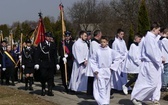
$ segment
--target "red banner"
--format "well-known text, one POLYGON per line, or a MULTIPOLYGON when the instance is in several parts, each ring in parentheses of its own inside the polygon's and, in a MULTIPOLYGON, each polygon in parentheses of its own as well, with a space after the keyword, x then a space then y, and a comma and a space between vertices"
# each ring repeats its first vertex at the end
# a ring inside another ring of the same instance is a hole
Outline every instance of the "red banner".
POLYGON ((41 42, 45 40, 45 36, 44 33, 45 35, 45 30, 44 25, 42 19, 42 17, 40 17, 38 25, 37 29, 38 27, 37 32, 37 33, 35 37, 34 45, 37 45, 41 42))

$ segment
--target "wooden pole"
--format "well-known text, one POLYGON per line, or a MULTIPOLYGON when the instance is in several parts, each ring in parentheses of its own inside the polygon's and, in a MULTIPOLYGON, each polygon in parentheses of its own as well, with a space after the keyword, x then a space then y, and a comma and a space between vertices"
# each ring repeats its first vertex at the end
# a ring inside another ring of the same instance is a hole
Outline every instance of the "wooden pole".
POLYGON ((1 38, 3 40, 4 40, 3 36, 3 32, 1 38))
POLYGON ((23 33, 21 31, 20 43, 20 54, 22 52, 23 44, 23 33))
POLYGON ((0 30, 0 40, 3 41, 3 32, 4 31, 0 30))
MULTIPOLYGON (((59 5, 61 6, 60 9, 61 14, 62 28, 62 32, 63 46, 63 52, 65 56, 65 49, 64 36, 65 33, 63 33, 67 30, 66 29, 64 21, 64 16, 63 11, 64 13, 63 9, 63 5, 61 4, 59 5)), ((64 63, 65 71, 65 80, 67 86, 67 65, 68 64, 64 63)))
POLYGON ((2 31, 0 29, 0 41, 2 41, 2 31))
POLYGON ((23 76, 22 73, 23 75, 22 68, 22 60, 21 62, 22 54, 23 42, 23 33, 21 31, 20 42, 20 54, 21 58, 19 58, 20 63, 19 76, 20 81, 21 80, 23 76))
POLYGON ((10 36, 10 40, 11 48, 13 51, 13 33, 11 29, 10 36))

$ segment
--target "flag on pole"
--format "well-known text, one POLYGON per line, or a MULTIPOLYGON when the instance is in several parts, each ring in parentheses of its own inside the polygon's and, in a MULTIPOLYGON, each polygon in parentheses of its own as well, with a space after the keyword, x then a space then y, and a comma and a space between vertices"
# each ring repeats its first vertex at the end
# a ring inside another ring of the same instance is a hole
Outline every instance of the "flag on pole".
POLYGON ((61 4, 59 5, 61 18, 62 26, 62 34, 63 36, 62 36, 64 40, 64 35, 66 30, 64 19, 64 8, 63 10, 64 6, 61 4))
POLYGON ((0 32, 0 42, 3 41, 3 33, 1 29, 0 32))
POLYGON ((28 35, 31 34, 30 39, 33 44, 34 44, 35 40, 35 36, 37 35, 37 31, 38 27, 37 25, 35 29, 30 31, 28 35))
POLYGON ((22 52, 23 44, 23 33, 21 31, 20 40, 20 46, 18 43, 18 46, 19 50, 17 50, 21 53, 22 52))
POLYGON ((12 29, 9 35, 9 41, 8 41, 10 46, 11 46, 12 51, 13 49, 14 39, 13 38, 13 34, 12 29))
POLYGON ((37 28, 37 33, 35 37, 34 43, 32 43, 36 46, 41 42, 45 40, 45 34, 44 36, 45 32, 45 29, 42 18, 42 13, 39 13, 39 18, 40 16, 37 28))
MULTIPOLYGON (((64 19, 64 12, 62 3, 59 5, 61 18, 62 26, 62 40, 63 38, 62 44, 64 55, 66 54, 66 47, 64 41, 64 37, 66 29, 64 19)), ((65 62, 64 64, 65 68, 64 66, 65 70, 65 80, 67 86, 67 65, 65 62)))

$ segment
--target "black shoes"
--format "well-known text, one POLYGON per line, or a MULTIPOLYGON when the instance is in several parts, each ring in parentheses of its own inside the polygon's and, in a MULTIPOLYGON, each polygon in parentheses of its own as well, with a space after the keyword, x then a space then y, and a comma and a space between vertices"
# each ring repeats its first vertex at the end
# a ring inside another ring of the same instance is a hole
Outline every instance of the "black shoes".
POLYGON ((29 87, 25 86, 25 90, 28 90, 28 88, 29 87))
POLYGON ((42 88, 41 96, 45 96, 45 92, 47 92, 43 89, 42 88))
MULTIPOLYGON (((54 96, 53 92, 49 91, 48 91, 47 95, 50 96, 54 96)), ((46 91, 44 90, 42 90, 41 95, 41 96, 45 96, 46 95, 46 91)))
POLYGON ((162 87, 161 90, 161 92, 168 92, 168 91, 167 87, 162 87))
POLYGON ((31 86, 30 85, 29 90, 33 90, 33 87, 31 86))
POLYGON ((57 86, 53 83, 52 86, 53 87, 57 86))
POLYGON ((1 79, 1 85, 4 85, 4 83, 1 79))
POLYGON ((15 86, 15 83, 10 84, 13 86, 15 86))
POLYGON ((50 96, 54 96, 53 92, 51 91, 49 91, 47 95, 50 96))

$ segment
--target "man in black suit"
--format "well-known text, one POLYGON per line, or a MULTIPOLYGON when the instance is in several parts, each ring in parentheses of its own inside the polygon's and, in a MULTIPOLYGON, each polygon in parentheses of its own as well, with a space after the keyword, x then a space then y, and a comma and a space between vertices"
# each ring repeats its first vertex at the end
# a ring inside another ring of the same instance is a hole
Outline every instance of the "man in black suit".
POLYGON ((52 87, 54 80, 54 71, 56 66, 58 70, 61 67, 56 63, 58 63, 57 56, 57 52, 56 47, 54 43, 51 43, 50 38, 51 40, 52 34, 51 32, 46 32, 45 35, 45 41, 44 41, 40 43, 39 44, 36 51, 37 51, 36 53, 35 60, 36 66, 35 64, 35 69, 39 69, 40 71, 41 80, 42 90, 42 94, 40 95, 44 96, 45 94, 45 90, 46 86, 45 84, 47 81, 48 87, 48 94, 46 95, 50 96, 54 96, 54 94, 52 92, 52 87))
POLYGON ((61 73, 62 83, 66 91, 67 92, 68 92, 68 88, 66 87, 68 87, 65 80, 65 67, 64 63, 66 63, 67 67, 67 80, 70 81, 72 71, 73 59, 72 51, 72 47, 74 43, 71 39, 71 32, 67 31, 65 33, 64 40, 61 41, 59 48, 59 53, 60 57, 61 61, 60 59, 61 73), (63 47, 65 47, 65 53, 64 55, 63 47))

